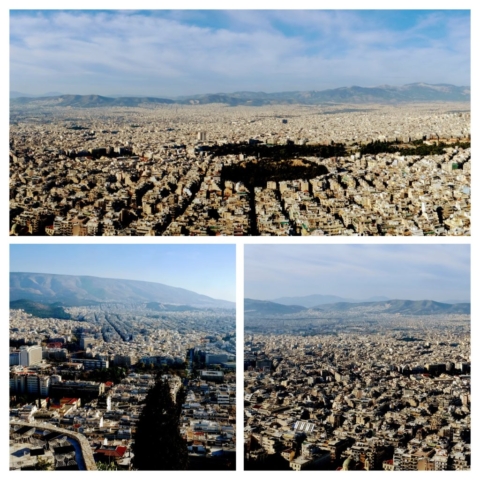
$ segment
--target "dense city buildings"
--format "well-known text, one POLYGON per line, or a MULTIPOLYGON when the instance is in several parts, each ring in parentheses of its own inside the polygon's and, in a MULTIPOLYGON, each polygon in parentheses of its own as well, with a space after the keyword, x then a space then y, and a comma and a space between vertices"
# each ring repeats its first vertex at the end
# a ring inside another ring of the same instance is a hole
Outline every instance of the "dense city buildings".
POLYGON ((257 471, 471 471, 471 219, 472 207, 470 10, 244 10, 236 10, 9 10, 9 116, 8 239, 10 258, 9 321, 9 469, 17 471, 236 471, 257 471), (237 327, 243 364, 237 378, 237 327), (298 237, 266 243, 254 237, 298 237), (461 237, 442 244, 431 237, 461 237), (237 439, 237 412, 242 422, 237 439))
POLYGON ((185 393, 180 420, 180 433, 187 445, 191 469, 230 469, 235 467, 235 318, 233 313, 195 310, 180 312, 166 312, 161 316, 145 308, 120 305, 104 305, 100 307, 70 307, 66 309, 73 319, 37 318, 21 310, 10 310, 10 365, 11 469, 36 468, 39 461, 49 463, 52 469, 85 469, 81 456, 77 456, 68 435, 53 432, 47 440, 43 438, 51 427, 57 427, 84 437, 96 463, 101 469, 107 464, 112 469, 130 469, 132 443, 144 400, 150 388, 154 385, 156 372, 163 372, 171 387, 173 396, 181 386, 185 393), (19 449, 24 452, 21 461, 17 458, 19 449), (205 375, 206 368, 214 369, 211 375, 205 375), (27 361, 14 361, 26 357, 26 351, 29 355, 27 361), (72 452, 66 460, 67 451, 72 452))
POLYGON ((292 328, 283 324, 282 317, 277 315, 276 321, 279 326, 275 334, 269 326, 263 331, 258 320, 254 335, 246 322, 245 345, 244 437, 246 469, 391 470, 469 470, 471 457, 470 443, 471 413, 470 362, 470 315, 421 316, 385 315, 370 320, 340 319, 337 311, 337 320, 329 319, 324 334, 304 328, 303 334, 286 333, 292 328))
POLYGON ((471 470, 471 352, 470 245, 392 245, 312 244, 254 245, 245 245, 245 294, 256 298, 244 298, 244 457, 246 470, 354 470, 411 471, 471 470))
POLYGON ((397 235, 401 236, 452 235, 469 235, 471 195, 470 109, 467 103, 420 103, 401 105, 273 105, 257 107, 219 105, 146 105, 142 107, 111 107, 79 108, 46 106, 12 105, 10 134, 10 235, 106 236, 117 235, 229 235, 397 235))

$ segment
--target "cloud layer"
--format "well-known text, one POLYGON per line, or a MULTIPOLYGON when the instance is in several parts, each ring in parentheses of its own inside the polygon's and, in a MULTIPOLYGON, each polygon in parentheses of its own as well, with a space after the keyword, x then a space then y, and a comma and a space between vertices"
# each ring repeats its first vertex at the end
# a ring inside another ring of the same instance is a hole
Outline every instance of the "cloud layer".
POLYGON ((89 93, 170 96, 247 90, 272 92, 276 91, 322 89, 353 85, 370 86, 385 84, 399 85, 418 81, 470 85, 470 17, 468 12, 442 11, 413 12, 403 11, 158 11, 152 12, 12 11, 10 18, 10 48, 11 90, 39 94, 49 91, 85 94, 89 93))

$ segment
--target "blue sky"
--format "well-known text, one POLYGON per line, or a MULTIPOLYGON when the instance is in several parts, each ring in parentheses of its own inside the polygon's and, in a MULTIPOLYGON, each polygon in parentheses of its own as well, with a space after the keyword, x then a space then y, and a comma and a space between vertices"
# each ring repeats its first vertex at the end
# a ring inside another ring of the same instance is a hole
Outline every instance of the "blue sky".
POLYGON ((266 300, 287 296, 302 296, 314 294, 333 295, 356 299, 364 299, 374 296, 385 296, 392 299, 425 300, 446 301, 451 300, 470 301, 470 245, 401 245, 397 244, 353 245, 343 244, 341 245, 245 245, 245 297, 266 300))
POLYGON ((82 94, 171 96, 248 90, 257 91, 319 90, 351 85, 372 86, 384 84, 397 85, 418 82, 470 85, 470 11, 422 10, 384 10, 380 11, 328 10, 229 10, 223 11, 165 10, 161 11, 12 11, 10 17, 10 89, 29 94, 53 92, 82 94))
POLYGON ((129 245, 114 244, 109 245, 67 244, 42 245, 32 244, 10 245, 10 272, 27 272, 97 276, 102 277, 150 281, 188 289, 214 298, 235 301, 235 261, 235 245, 190 245, 186 244, 160 245, 143 244, 129 245))

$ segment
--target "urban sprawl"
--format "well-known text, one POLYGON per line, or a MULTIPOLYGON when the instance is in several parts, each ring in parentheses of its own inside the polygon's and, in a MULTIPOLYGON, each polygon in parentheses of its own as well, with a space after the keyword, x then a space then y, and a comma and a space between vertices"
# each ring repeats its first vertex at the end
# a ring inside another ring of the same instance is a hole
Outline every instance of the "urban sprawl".
POLYGON ((470 110, 464 103, 393 106, 378 105, 231 107, 223 105, 179 105, 121 108, 12 107, 10 134, 10 235, 64 235, 68 236, 153 235, 397 235, 470 235, 470 110))
POLYGON ((73 319, 36 318, 22 310, 10 310, 10 469, 39 469, 37 465, 48 464, 50 469, 65 470, 131 469, 131 448, 143 403, 158 371, 168 380, 173 396, 181 385, 185 388, 186 398, 182 407, 180 432, 187 444, 191 465, 201 469, 204 461, 210 467, 235 468, 235 318, 233 313, 196 310, 192 312, 154 312, 140 305, 111 305, 65 308, 73 319))
POLYGON ((246 468, 256 470, 278 469, 309 470, 470 470, 470 315, 407 317, 393 315, 378 322, 345 326, 340 322, 326 334, 294 334, 286 332, 251 333, 247 326, 245 336, 245 399, 244 435, 246 468))

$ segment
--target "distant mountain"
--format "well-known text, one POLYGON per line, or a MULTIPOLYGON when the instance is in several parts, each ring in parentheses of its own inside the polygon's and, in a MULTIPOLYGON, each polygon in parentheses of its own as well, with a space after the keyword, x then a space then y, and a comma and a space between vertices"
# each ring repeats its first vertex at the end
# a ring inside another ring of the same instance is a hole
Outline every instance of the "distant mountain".
MULTIPOLYGON (((380 313, 408 315, 460 314, 470 314, 470 303, 454 304, 455 305, 426 300, 417 301, 405 300, 389 300, 385 301, 356 303, 346 302, 317 304, 316 306, 306 308, 300 305, 287 305, 273 302, 249 299, 246 298, 244 306, 245 310, 245 315, 257 316, 258 315, 287 315, 302 312, 313 314, 316 312, 345 312, 357 309, 363 314, 370 314, 374 315, 380 313)), ((326 298, 335 296, 312 296, 311 297, 322 297, 326 298)))
POLYGON ((380 301, 388 300, 388 297, 381 296, 371 297, 364 300, 345 298, 333 295, 326 295, 314 294, 314 295, 291 297, 283 297, 271 300, 274 302, 285 305, 300 305, 309 308, 319 305, 344 302, 349 303, 358 303, 380 301))
POLYGON ((219 300, 184 289, 158 283, 130 280, 112 279, 88 276, 61 275, 37 273, 22 273, 12 272, 10 276, 10 301, 25 299, 43 303, 56 302, 61 302, 66 305, 84 305, 108 302, 121 303, 156 302, 165 304, 189 306, 201 308, 235 308, 235 304, 229 301, 219 300))
POLYGON ((10 309, 21 309, 28 313, 29 313, 36 317, 41 318, 47 318, 70 319, 71 315, 67 313, 61 305, 57 303, 50 304, 46 304, 38 302, 27 300, 18 300, 10 302, 10 309))
POLYGON ((51 97, 46 95, 40 98, 33 98, 29 95, 19 96, 19 92, 11 92, 10 96, 12 105, 18 106, 25 105, 53 106, 90 107, 121 106, 126 107, 134 107, 144 104, 208 104, 217 103, 226 104, 231 106, 244 105, 258 106, 284 104, 306 104, 310 105, 329 104, 366 104, 373 103, 390 104, 416 102, 470 101, 470 87, 441 84, 414 83, 401 86, 393 86, 385 85, 374 87, 365 87, 355 86, 317 91, 300 91, 269 93, 261 92, 244 92, 205 94, 178 97, 174 99, 169 99, 153 97, 107 97, 96 95, 63 95, 51 97))
POLYGON ((293 297, 283 297, 271 300, 273 302, 278 303, 284 305, 300 305, 304 307, 309 308, 314 307, 318 305, 343 302, 356 302, 356 300, 350 299, 345 298, 333 295, 325 295, 316 294, 312 295, 293 297))
POLYGON ((357 104, 380 103, 393 103, 443 101, 470 101, 470 88, 444 84, 434 85, 423 83, 414 83, 402 86, 390 86, 386 85, 375 87, 362 87, 356 86, 316 91, 301 91, 272 93, 254 92, 238 92, 230 94, 216 94, 196 95, 189 97, 181 97, 176 100, 182 103, 200 104, 213 103, 225 103, 231 105, 250 105, 257 106, 269 104, 298 104, 351 103, 357 104))
POLYGON ((416 301, 406 300, 387 300, 389 301, 357 303, 340 303, 316 306, 311 310, 334 311, 346 311, 358 308, 361 308, 363 313, 374 312, 392 314, 415 315, 450 314, 470 314, 470 303, 458 304, 454 305, 427 300, 416 301))
POLYGON ((97 107, 137 107, 143 104, 171 104, 175 101, 167 99, 152 97, 123 97, 115 98, 96 95, 61 95, 59 96, 48 96, 32 98, 30 97, 19 97, 11 99, 11 104, 16 106, 27 105, 70 107, 88 108, 97 107))
POLYGON ((21 92, 15 91, 10 91, 10 99, 25 97, 29 98, 28 97, 32 98, 36 97, 34 95, 26 94, 21 92))
POLYGON ((279 315, 296 313, 306 310, 306 308, 298 305, 283 305, 276 303, 267 301, 257 300, 246 298, 244 300, 244 310, 246 315, 249 314, 257 315, 258 314, 265 314, 270 315, 277 314, 279 315))

